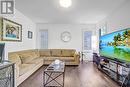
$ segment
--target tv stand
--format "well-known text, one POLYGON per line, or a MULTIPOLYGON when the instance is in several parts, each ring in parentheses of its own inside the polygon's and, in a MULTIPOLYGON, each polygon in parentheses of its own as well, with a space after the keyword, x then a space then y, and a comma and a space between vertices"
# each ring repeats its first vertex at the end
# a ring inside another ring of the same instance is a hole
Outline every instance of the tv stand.
POLYGON ((102 56, 100 56, 100 63, 98 68, 112 79, 118 83, 120 85, 122 85, 124 82, 129 73, 130 69, 130 67, 124 62, 114 59, 107 58, 102 56))
POLYGON ((130 80, 130 64, 129 64, 126 62, 115 59, 108 58, 103 56, 99 56, 97 60, 100 62, 98 63, 97 63, 96 58, 94 58, 94 62, 97 64, 99 64, 97 66, 99 70, 106 74, 108 76, 113 80, 115 81, 120 85, 122 86, 120 87, 129 87, 130 86, 129 82, 130 82, 129 78, 130 80), (99 60, 100 58, 100 61, 99 60))

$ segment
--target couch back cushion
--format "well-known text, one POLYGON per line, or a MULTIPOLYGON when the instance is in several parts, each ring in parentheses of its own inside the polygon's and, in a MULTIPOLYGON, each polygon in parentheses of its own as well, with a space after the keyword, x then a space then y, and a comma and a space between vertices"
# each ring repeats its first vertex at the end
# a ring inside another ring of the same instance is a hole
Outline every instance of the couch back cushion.
POLYGON ((61 49, 51 49, 51 56, 58 57, 62 56, 61 55, 61 49))
POLYGON ((38 49, 33 49, 29 50, 26 50, 14 52, 10 52, 9 55, 10 60, 12 60, 12 57, 13 59, 14 57, 13 62, 15 58, 15 60, 19 59, 19 63, 27 63, 34 59, 39 57, 39 54, 38 49))
POLYGON ((29 55, 31 55, 33 59, 40 57, 39 56, 36 51, 31 51, 30 50, 29 55))
POLYGON ((19 53, 20 58, 22 63, 28 63, 35 58, 33 56, 31 53, 19 53))
POLYGON ((50 57, 51 56, 51 52, 50 49, 40 49, 39 52, 40 56, 50 57))
POLYGON ((9 61, 13 62, 19 66, 21 64, 21 60, 18 54, 16 53, 12 53, 14 52, 10 53, 9 52, 8 57, 9 61))
POLYGON ((34 57, 34 59, 40 56, 38 55, 37 51, 39 50, 33 49, 32 50, 28 50, 18 51, 17 54, 22 55, 23 54, 32 56, 33 59, 34 57))
POLYGON ((77 50, 71 49, 63 49, 62 52, 62 56, 65 57, 73 57, 76 51, 77 50))
POLYGON ((34 59, 39 57, 38 50, 37 49, 33 49, 31 50, 21 51, 24 53, 28 53, 30 56, 31 54, 34 59))

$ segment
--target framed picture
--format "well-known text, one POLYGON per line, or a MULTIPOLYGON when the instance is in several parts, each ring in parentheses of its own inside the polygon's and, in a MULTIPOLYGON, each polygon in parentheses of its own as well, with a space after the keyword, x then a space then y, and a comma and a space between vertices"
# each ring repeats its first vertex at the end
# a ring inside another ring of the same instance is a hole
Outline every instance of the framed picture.
POLYGON ((2 18, 2 41, 16 41, 21 42, 22 40, 22 25, 12 21, 5 18, 2 18))
POLYGON ((33 35, 33 32, 29 31, 28 32, 28 38, 31 39, 32 39, 33 35))

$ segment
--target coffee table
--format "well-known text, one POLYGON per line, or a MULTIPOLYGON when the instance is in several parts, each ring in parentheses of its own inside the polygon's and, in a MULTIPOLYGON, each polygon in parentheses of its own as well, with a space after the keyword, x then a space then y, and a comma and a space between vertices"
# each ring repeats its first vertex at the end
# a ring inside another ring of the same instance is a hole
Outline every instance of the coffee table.
POLYGON ((65 62, 60 61, 60 63, 59 64, 55 64, 55 62, 52 62, 44 71, 44 75, 43 73, 44 79, 44 85, 43 83, 44 87, 64 87, 65 72, 65 62))

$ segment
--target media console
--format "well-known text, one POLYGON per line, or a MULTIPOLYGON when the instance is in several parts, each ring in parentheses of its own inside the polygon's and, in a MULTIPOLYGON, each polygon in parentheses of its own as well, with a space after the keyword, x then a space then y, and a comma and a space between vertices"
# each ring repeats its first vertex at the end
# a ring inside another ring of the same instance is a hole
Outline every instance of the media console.
POLYGON ((128 87, 128 84, 130 87, 129 83, 130 79, 129 81, 130 77, 130 74, 129 76, 130 72, 130 64, 128 62, 120 61, 116 59, 113 59, 102 56, 98 56, 95 52, 93 55, 93 62, 97 65, 98 69, 105 73, 105 74, 115 81, 120 85, 123 87, 128 87))

